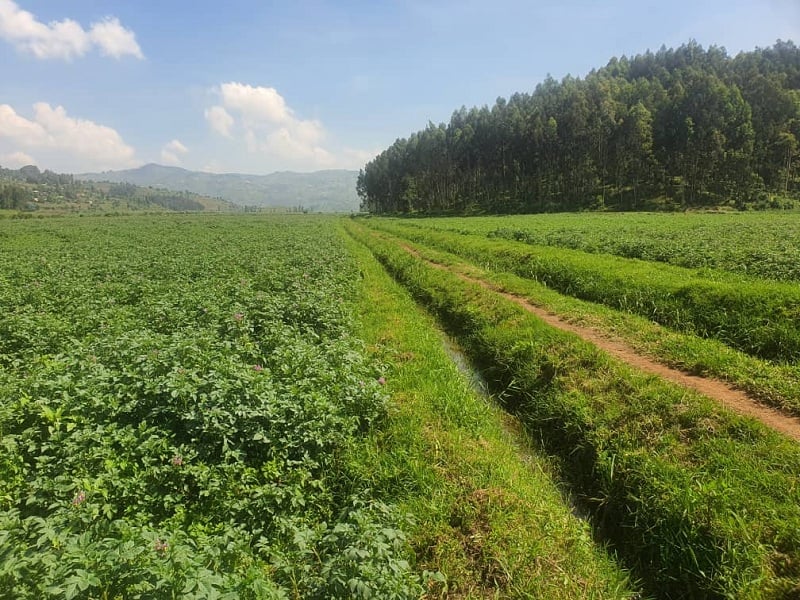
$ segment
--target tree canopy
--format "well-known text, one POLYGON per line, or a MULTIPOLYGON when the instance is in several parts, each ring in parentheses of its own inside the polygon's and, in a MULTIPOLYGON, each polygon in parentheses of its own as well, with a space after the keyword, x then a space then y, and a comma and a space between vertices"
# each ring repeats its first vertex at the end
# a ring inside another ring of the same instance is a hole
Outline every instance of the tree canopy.
POLYGON ((583 79, 567 76, 559 82, 549 76, 532 91, 498 99, 493 106, 455 110, 448 125, 429 123, 425 129, 398 140, 365 166, 359 175, 357 187, 363 209, 373 213, 503 213, 564 211, 600 208, 631 210, 654 207, 653 199, 672 207, 733 205, 741 208, 774 194, 787 198, 800 196, 800 179, 796 162, 800 161, 800 49, 792 41, 778 41, 774 46, 730 57, 722 47, 703 48, 696 42, 631 57, 612 58, 605 67, 592 71, 583 79))

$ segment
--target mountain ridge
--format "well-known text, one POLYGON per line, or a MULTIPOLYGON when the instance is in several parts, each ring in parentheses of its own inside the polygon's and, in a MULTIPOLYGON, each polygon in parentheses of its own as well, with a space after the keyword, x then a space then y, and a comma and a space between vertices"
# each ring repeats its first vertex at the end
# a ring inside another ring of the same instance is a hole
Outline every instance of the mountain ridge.
POLYGON ((115 183, 130 183, 141 186, 160 187, 175 191, 187 191, 221 198, 239 205, 263 207, 302 207, 307 210, 318 212, 351 212, 359 210, 359 199, 356 192, 357 171, 333 169, 304 173, 289 171, 280 171, 265 175, 237 173, 209 173, 153 163, 148 163, 133 169, 76 174, 74 178, 85 181, 107 181, 115 183))

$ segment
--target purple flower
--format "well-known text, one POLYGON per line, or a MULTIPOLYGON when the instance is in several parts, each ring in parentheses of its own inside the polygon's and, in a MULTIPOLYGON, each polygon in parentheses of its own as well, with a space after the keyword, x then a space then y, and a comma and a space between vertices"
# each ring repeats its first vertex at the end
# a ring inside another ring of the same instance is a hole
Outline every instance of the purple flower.
POLYGON ((377 380, 380 385, 384 385, 386 384, 386 380, 385 377, 381 376, 377 380))
POLYGON ((172 457, 171 462, 172 465, 178 467, 182 466, 184 463, 182 456, 176 454, 172 457))
POLYGON ((168 542, 160 540, 156 540, 154 545, 154 549, 156 552, 163 553, 167 551, 168 547, 169 547, 168 542))
POLYGON ((73 499, 72 502, 73 506, 80 506, 86 499, 86 493, 84 490, 80 490, 73 499))
POLYGON ((262 371, 263 369, 262 365, 258 364, 256 364, 252 366, 255 371, 262 371))
POLYGON ((238 321, 241 321, 244 317, 243 313, 240 313, 238 312, 234 314, 234 318, 238 321))

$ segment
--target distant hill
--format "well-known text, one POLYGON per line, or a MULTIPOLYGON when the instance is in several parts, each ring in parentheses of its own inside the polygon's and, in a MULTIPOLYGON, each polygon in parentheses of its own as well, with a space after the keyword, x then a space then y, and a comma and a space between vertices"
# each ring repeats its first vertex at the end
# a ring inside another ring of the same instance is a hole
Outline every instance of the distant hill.
POLYGON ((35 165, 28 165, 16 170, 0 167, 0 210, 20 210, 26 212, 37 212, 41 215, 77 213, 83 213, 172 212, 241 212, 242 207, 219 198, 183 190, 174 191, 164 187, 140 186, 131 183, 83 181, 70 174, 61 174, 47 170, 41 171, 35 165))
POLYGON ((240 205, 266 207, 302 207, 311 211, 326 212, 350 212, 358 210, 359 200, 356 191, 357 172, 345 170, 327 170, 308 173, 278 172, 267 175, 215 174, 159 165, 151 163, 136 169, 79 174, 76 179, 94 181, 124 182, 142 186, 160 187, 175 191, 188 191, 213 197, 218 197, 240 205))

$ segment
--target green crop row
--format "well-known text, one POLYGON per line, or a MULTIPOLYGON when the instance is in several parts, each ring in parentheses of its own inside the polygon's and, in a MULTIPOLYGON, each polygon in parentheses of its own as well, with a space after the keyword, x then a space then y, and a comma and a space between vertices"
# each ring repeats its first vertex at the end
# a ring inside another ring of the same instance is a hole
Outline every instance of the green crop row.
POLYGON ((20 220, 3 226, 0 251, 0 598, 414 598, 424 591, 409 561, 413 555, 405 537, 406 518, 388 503, 380 503, 351 470, 350 449, 386 415, 386 397, 379 370, 354 332, 353 297, 359 288, 359 271, 331 222, 313 218, 163 217, 157 218, 20 220))
POLYGON ((409 226, 396 222, 372 220, 370 226, 462 256, 491 270, 504 271, 535 280, 566 294, 643 316, 674 329, 716 339, 752 355, 780 362, 790 362, 800 358, 800 290, 795 285, 722 276, 711 278, 686 269, 611 256, 589 254, 581 251, 530 245, 518 242, 467 236, 409 226))
POLYGON ((800 466, 800 447, 752 420, 733 415, 706 398, 651 376, 646 376, 613 359, 573 335, 555 330, 499 295, 432 268, 399 247, 400 241, 391 242, 375 237, 356 223, 349 226, 391 273, 440 318, 479 365, 490 382, 502 390, 507 403, 550 450, 562 458, 562 472, 593 517, 598 532, 608 539, 655 593, 662 597, 786 598, 797 593, 800 570, 800 492, 796 482, 800 466))
POLYGON ((688 268, 711 268, 759 278, 800 282, 800 212, 780 212, 715 214, 711 213, 596 213, 457 218, 437 218, 413 221, 417 226, 491 237, 502 237, 540 246, 552 246, 667 263, 688 268))

